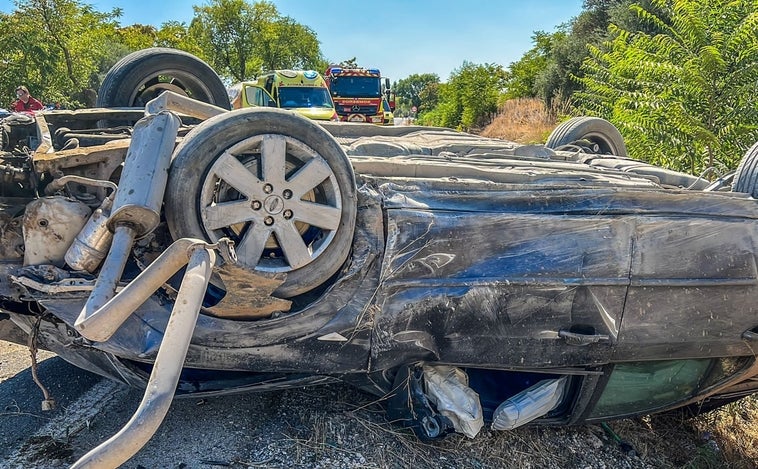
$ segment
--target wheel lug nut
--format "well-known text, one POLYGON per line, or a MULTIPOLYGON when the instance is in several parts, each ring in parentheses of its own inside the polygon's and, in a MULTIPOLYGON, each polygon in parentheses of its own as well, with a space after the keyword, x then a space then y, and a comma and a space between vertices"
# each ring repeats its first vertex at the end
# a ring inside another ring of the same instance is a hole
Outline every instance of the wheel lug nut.
POLYGON ((286 199, 290 199, 292 196, 293 195, 291 190, 287 189, 286 188, 283 192, 283 197, 286 199))
POLYGON ((272 185, 268 183, 263 186, 263 191, 268 194, 272 193, 273 191, 273 187, 272 185))
POLYGON ((291 210, 287 209, 283 211, 283 217, 288 220, 292 218, 293 214, 293 213, 291 210))
POLYGON ((269 216, 264 219, 264 221, 265 225, 270 226, 274 224, 274 218, 269 216))
POLYGON ((262 204, 260 201, 256 200, 254 200, 251 204, 252 209, 255 210, 260 210, 262 206, 262 204))

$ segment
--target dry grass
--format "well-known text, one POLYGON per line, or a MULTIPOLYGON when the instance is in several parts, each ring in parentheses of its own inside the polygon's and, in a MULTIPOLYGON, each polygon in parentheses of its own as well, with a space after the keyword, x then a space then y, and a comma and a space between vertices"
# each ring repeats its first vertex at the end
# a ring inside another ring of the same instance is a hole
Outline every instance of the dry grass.
POLYGON ((547 137, 557 124, 559 116, 565 113, 564 105, 560 105, 556 100, 551 108, 548 108, 542 100, 535 98, 519 98, 506 101, 500 108, 498 114, 490 125, 485 128, 480 134, 485 137, 498 138, 525 144, 544 143, 547 137))
POLYGON ((326 411, 320 412, 296 411, 292 424, 284 433, 293 446, 288 452, 296 455, 290 466, 306 467, 435 468, 530 468, 553 467, 576 468, 644 468, 745 469, 758 467, 758 397, 747 398, 693 419, 670 414, 609 422, 609 426, 617 436, 631 444, 635 452, 627 452, 601 425, 585 425, 573 427, 527 427, 505 432, 483 429, 474 440, 458 434, 433 442, 420 442, 412 433, 388 421, 381 406, 371 397, 351 389, 336 386, 328 393, 318 389, 303 390, 295 400, 326 411))
POLYGON ((703 415, 693 420, 693 426, 698 429, 701 434, 717 442, 725 461, 735 465, 734 467, 758 467, 758 394, 727 405, 720 409, 703 415), (746 464, 740 465, 743 461, 746 464))

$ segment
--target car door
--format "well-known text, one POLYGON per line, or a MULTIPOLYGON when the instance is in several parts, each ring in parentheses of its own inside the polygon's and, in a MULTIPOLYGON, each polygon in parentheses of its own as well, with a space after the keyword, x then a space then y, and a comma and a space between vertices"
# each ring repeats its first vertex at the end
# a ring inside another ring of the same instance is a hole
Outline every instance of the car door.
POLYGON ((469 193, 453 204, 443 203, 428 192, 403 193, 403 188, 393 187, 392 193, 387 195, 387 240, 380 288, 378 292, 372 349, 376 366, 388 366, 404 360, 429 360, 489 367, 545 368, 604 364, 610 360, 616 343, 628 286, 634 228, 634 217, 590 215, 578 207, 573 214, 565 208, 565 196, 547 194, 538 196, 521 193, 469 193))

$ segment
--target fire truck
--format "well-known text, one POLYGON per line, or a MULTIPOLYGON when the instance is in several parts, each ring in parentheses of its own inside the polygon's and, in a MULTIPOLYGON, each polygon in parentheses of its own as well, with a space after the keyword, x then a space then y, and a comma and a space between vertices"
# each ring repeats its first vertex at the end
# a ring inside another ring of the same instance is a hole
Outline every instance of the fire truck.
POLYGON ((374 68, 349 68, 333 65, 327 68, 324 77, 335 105, 336 111, 341 121, 356 122, 366 122, 381 125, 391 125, 391 115, 395 108, 394 95, 391 90, 388 78, 383 78, 379 70, 374 68), (388 105, 389 109, 385 109, 388 105))

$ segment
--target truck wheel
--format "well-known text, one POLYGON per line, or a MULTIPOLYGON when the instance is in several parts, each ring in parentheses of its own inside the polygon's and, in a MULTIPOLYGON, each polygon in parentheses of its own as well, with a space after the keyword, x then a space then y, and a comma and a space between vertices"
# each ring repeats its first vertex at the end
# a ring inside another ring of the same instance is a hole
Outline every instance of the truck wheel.
POLYGON ((194 128, 177 147, 174 153, 166 191, 165 212, 169 230, 175 239, 186 237, 203 238, 213 242, 223 237, 234 239, 239 262, 251 269, 264 272, 287 272, 286 281, 273 293, 279 297, 288 298, 304 293, 324 283, 343 265, 351 248, 357 210, 355 179, 351 164, 339 144, 323 129, 312 121, 288 111, 266 108, 248 108, 213 117, 194 128))
POLYGON ((758 142, 756 142, 746 153, 739 164, 734 177, 732 192, 741 192, 750 194, 754 198, 758 198, 758 142))
POLYGON ((592 153, 613 155, 627 157, 627 150, 623 138, 617 128, 607 120, 601 118, 583 116, 585 117, 574 117, 559 125, 552 131, 545 144, 547 148, 558 149, 564 146, 572 146, 585 147, 589 145, 592 153))
POLYGON ((231 109, 225 86, 213 69, 203 61, 193 55, 183 51, 167 48, 149 48, 129 54, 111 67, 100 87, 97 98, 97 107, 143 107, 147 102, 156 97, 163 91, 167 90, 227 109, 231 109))

